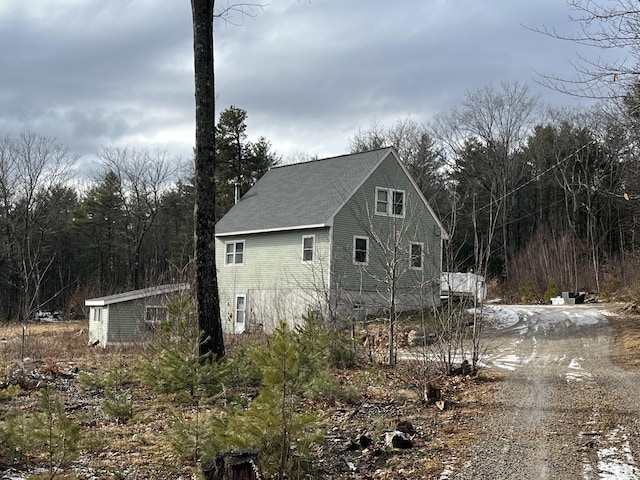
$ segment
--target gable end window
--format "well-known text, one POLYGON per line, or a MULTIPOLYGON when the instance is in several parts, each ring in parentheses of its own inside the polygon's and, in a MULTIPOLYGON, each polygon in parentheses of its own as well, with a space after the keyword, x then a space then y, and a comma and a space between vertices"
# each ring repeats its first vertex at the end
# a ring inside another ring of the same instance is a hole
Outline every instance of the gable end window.
POLYGON ((314 261, 314 257, 315 235, 310 235, 308 236, 302 236, 302 261, 306 263, 314 261))
POLYGON ((244 265, 244 251, 245 241, 236 241, 234 242, 227 242, 225 245, 225 265, 244 265))
POLYGON ((376 215, 399 217, 404 217, 406 207, 405 192, 401 190, 389 189, 388 188, 376 187, 375 210, 376 215))
POLYGON ((410 243, 410 268, 420 270, 423 268, 423 243, 410 243))
POLYGON ((368 237, 353 236, 353 260, 354 264, 367 265, 369 261, 369 241, 368 237))

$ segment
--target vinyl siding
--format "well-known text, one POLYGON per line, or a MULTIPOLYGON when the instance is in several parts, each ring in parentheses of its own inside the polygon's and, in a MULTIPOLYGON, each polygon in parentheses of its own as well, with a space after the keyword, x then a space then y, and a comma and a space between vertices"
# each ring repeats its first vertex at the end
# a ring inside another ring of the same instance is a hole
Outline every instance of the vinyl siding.
POLYGON ((244 236, 221 237, 216 240, 216 258, 221 310, 225 331, 231 331, 235 305, 235 296, 239 294, 247 295, 247 323, 259 316, 261 324, 272 317, 286 317, 290 315, 299 315, 300 309, 307 308, 300 302, 307 302, 309 298, 301 299, 301 292, 313 292, 324 288, 328 281, 329 249, 329 228, 321 228, 253 234, 244 236), (244 257, 242 265, 225 265, 226 243, 244 241, 244 257), (309 263, 302 261, 302 238, 309 235, 314 235, 314 261, 309 263), (274 312, 266 312, 267 308, 274 312))
MULTIPOLYGON (((354 291, 384 292, 387 288, 384 282, 386 277, 384 266, 393 256, 377 245, 374 236, 378 238, 379 242, 390 247, 394 244, 393 239, 398 231, 399 237, 397 254, 399 271, 397 278, 399 290, 405 293, 418 293, 422 285, 428 285, 428 296, 432 295, 436 288, 439 292, 439 281, 441 262, 441 239, 439 226, 415 190, 412 183, 393 157, 389 156, 363 184, 334 218, 333 231, 333 254, 337 264, 342 265, 343 271, 334 273, 340 276, 345 289, 354 291), (376 187, 405 191, 405 218, 375 215, 376 187), (367 266, 353 265, 353 235, 369 237, 369 262, 367 266), (416 270, 409 268, 411 242, 423 243, 423 270, 416 270)), ((333 283, 338 283, 336 278, 333 283)))
POLYGON ((90 343, 98 341, 100 345, 105 346, 107 340, 108 322, 108 307, 90 307, 89 320, 89 339, 90 343), (101 318, 97 318, 99 314, 101 318))

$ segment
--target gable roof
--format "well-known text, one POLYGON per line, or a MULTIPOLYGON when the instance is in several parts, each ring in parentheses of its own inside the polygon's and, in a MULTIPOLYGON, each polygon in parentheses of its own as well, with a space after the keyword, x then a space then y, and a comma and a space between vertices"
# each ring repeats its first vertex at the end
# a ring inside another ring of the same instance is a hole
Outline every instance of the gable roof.
POLYGON ((189 284, 183 283, 185 284, 170 284, 147 288, 91 299, 85 300, 85 306, 107 306, 113 304, 136 300, 148 297, 176 292, 186 290, 190 288, 189 284))
POLYGON ((371 151, 276 167, 269 170, 216 225, 216 236, 244 234, 284 230, 329 226, 332 217, 338 210, 388 155, 395 153, 392 147, 371 151))

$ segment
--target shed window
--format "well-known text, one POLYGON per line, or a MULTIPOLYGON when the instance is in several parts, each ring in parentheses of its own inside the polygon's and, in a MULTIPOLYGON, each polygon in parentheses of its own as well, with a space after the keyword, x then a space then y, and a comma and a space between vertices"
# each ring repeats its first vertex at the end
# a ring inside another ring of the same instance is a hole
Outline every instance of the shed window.
POLYGON ((162 322, 166 320, 166 310, 164 306, 150 305, 146 306, 145 317, 145 322, 150 326, 155 326, 162 322))
POLYGON ((225 256, 225 265, 243 265, 244 261, 244 241, 235 241, 233 242, 227 242, 225 248, 226 255, 225 256))

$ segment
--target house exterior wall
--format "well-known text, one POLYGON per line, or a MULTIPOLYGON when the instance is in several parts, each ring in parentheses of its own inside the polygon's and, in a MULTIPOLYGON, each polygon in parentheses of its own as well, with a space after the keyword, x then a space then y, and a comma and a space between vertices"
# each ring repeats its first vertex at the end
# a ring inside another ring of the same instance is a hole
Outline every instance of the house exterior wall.
POLYGON ((231 333, 236 332, 236 303, 238 295, 244 295, 246 300, 246 314, 245 329, 262 328, 270 332, 281 321, 286 321, 292 324, 297 323, 306 312, 308 305, 318 304, 318 297, 327 288, 329 276, 328 269, 330 261, 329 228, 317 228, 234 236, 217 237, 216 242, 216 259, 223 331, 231 333), (226 244, 244 242, 242 265, 226 264, 226 244), (303 262, 303 237, 313 236, 314 242, 314 253, 312 262, 303 262))
POLYGON ((393 157, 389 156, 369 177, 334 218, 332 243, 334 264, 331 281, 333 286, 341 290, 344 304, 352 303, 366 305, 370 308, 384 308, 389 305, 389 288, 386 283, 390 277, 384 266, 392 261, 395 255, 397 266, 395 278, 398 297, 397 306, 402 309, 415 308, 420 305, 430 305, 439 301, 442 242, 440 229, 435 219, 416 191, 411 181, 393 157), (376 215, 376 187, 405 192, 405 211, 403 217, 376 215), (367 237, 369 244, 369 259, 367 265, 354 264, 354 236, 367 237), (423 254, 422 269, 410 268, 410 243, 421 243, 423 254))

